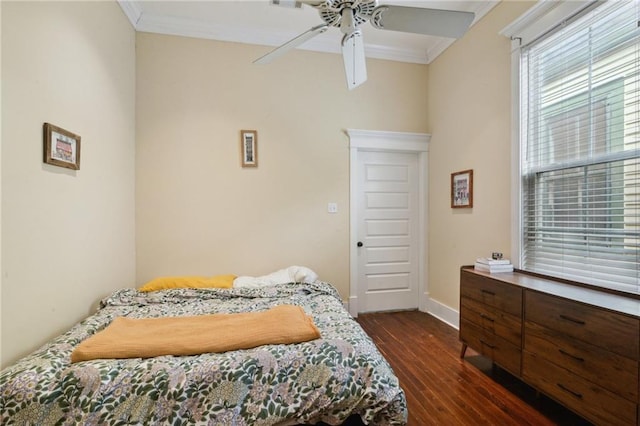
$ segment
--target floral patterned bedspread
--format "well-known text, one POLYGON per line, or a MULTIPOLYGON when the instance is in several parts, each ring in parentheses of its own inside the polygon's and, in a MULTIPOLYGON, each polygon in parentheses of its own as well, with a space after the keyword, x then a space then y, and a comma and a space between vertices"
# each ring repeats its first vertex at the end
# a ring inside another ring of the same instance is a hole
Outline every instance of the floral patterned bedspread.
POLYGON ((181 289, 144 293, 131 289, 118 290, 102 302, 97 312, 33 353, 0 372, 0 425, 48 425, 61 424, 104 425, 157 424, 186 425, 284 425, 325 423, 333 425, 342 423, 352 414, 358 414, 364 423, 372 425, 405 425, 407 417, 406 400, 397 378, 371 340, 343 308, 337 291, 328 283, 317 282, 312 284, 284 284, 258 289, 181 289), (303 306, 321 332, 321 339, 294 345, 268 345, 246 350, 188 356, 166 356, 144 359, 105 359, 70 364, 70 353, 84 339, 105 327, 118 315, 135 318, 260 311, 283 303, 303 306))

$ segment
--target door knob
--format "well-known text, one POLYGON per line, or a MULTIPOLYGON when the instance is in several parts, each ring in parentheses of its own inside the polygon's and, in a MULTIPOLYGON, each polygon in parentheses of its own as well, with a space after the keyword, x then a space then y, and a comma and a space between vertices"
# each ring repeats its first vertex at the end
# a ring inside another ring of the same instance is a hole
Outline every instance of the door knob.
POLYGON ((364 244, 360 241, 358 242, 357 243, 357 247, 362 247, 363 245, 364 244))

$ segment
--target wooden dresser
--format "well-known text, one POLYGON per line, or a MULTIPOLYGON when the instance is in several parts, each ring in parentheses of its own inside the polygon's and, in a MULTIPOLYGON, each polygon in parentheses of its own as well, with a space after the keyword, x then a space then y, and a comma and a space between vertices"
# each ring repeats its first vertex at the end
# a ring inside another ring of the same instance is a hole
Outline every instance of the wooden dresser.
POLYGON ((640 352, 640 300, 573 285, 523 272, 492 274, 476 271, 471 267, 461 267, 460 288, 460 338, 463 344, 461 355, 463 358, 468 345, 503 368, 593 423, 604 425, 640 425, 640 385, 639 374, 640 352))
POLYGON ((520 376, 521 368, 522 326, 522 288, 495 280, 490 280, 480 275, 470 273, 465 275, 463 284, 460 290, 460 338, 463 343, 463 356, 467 344, 515 375, 520 376))

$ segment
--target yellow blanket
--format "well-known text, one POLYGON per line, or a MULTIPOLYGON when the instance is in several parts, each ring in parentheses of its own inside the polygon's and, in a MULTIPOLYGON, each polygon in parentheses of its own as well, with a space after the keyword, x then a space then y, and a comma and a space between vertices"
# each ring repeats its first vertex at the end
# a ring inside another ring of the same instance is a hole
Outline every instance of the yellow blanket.
POLYGON ((304 342, 320 338, 320 334, 313 321, 300 306, 280 305, 266 311, 245 313, 202 315, 198 316, 134 319, 123 317, 116 317, 109 326, 80 343, 71 354, 71 363, 95 359, 128 358, 146 358, 164 355, 191 355, 213 352, 222 352, 240 349, 248 349, 267 344, 284 344, 304 342))

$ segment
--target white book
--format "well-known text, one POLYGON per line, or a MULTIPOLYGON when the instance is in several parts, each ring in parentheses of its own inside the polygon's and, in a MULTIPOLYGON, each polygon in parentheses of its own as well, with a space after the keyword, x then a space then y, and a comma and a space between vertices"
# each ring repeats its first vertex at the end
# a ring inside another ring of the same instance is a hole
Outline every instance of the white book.
POLYGON ((514 268, 512 264, 506 265, 486 265, 481 263, 477 263, 474 265, 474 269, 486 272, 494 273, 505 272, 512 272, 514 268))
POLYGON ((513 269, 513 265, 509 263, 510 264, 496 264, 490 265, 482 263, 477 262, 476 261, 475 266, 481 269, 489 271, 489 270, 493 271, 502 270, 509 270, 513 269))
POLYGON ((480 263, 488 265, 507 265, 511 264, 510 260, 506 259, 502 259, 482 258, 478 258, 475 262, 480 263))

